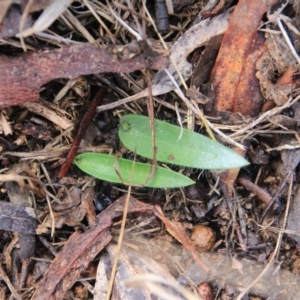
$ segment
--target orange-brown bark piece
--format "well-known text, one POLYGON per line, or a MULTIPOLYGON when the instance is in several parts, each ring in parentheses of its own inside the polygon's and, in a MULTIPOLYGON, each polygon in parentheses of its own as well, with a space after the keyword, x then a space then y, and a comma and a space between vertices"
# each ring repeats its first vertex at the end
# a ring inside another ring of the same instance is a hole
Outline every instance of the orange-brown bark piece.
POLYGON ((211 75, 211 78, 214 85, 215 92, 214 111, 227 111, 252 116, 256 116, 260 110, 262 95, 261 97, 259 82, 255 77, 257 60, 261 57, 266 50, 257 33, 263 15, 270 7, 278 2, 278 0, 264 0, 260 1, 252 0, 240 0, 234 11, 230 20, 228 28, 224 36, 216 62, 211 75))
POLYGON ((214 299, 213 291, 211 287, 208 282, 202 282, 198 287, 198 291, 200 298, 201 299, 206 300, 210 300, 214 299))
POLYGON ((81 75, 95 74, 107 72, 121 72, 128 73, 148 67, 154 69, 160 69, 167 66, 168 62, 168 58, 161 54, 156 53, 150 57, 146 57, 143 53, 142 49, 138 43, 133 42, 125 46, 114 46, 103 48, 97 47, 91 44, 82 44, 74 46, 66 46, 59 49, 54 49, 43 51, 32 52, 16 57, 0 56, 0 63, 1 67, 0 76, 0 109, 2 108, 38 100, 40 86, 54 79, 61 78, 75 78, 81 75))
POLYGON ((276 83, 277 85, 281 85, 294 84, 293 76, 296 71, 296 67, 294 65, 290 65, 284 74, 278 79, 276 83))

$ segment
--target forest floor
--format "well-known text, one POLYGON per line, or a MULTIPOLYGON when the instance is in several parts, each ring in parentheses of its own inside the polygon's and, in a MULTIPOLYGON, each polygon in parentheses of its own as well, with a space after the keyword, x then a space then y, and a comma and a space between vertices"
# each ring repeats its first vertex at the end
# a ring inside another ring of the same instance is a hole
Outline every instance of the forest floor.
POLYGON ((300 299, 300 221, 300 181, 299 177, 300 147, 299 125, 300 113, 299 67, 300 39, 300 1, 263 0, 213 1, 174 0, 170 1, 103 1, 95 0, 69 1, 6 1, 0 3, 0 166, 0 299, 203 299, 207 300, 218 299, 300 299), (120 128, 128 135, 134 128, 123 129, 120 119, 129 114, 148 116, 151 130, 156 119, 178 126, 179 136, 151 137, 153 160, 139 152, 145 133, 144 129, 136 128, 140 135, 130 141, 132 149, 120 141, 120 128), (214 139, 243 156, 250 163, 241 167, 216 143, 216 149, 209 148, 209 142, 196 146, 202 158, 198 166, 193 157, 195 143, 187 141, 186 132, 181 127, 214 139), (151 165, 153 171, 144 184, 132 186, 123 178, 121 157, 133 161, 137 171, 143 162, 151 165), (171 178, 154 185, 157 165, 173 171, 174 176, 183 175, 194 181, 190 186, 172 187, 171 178), (177 156, 193 162, 186 165, 172 155, 180 138, 187 142, 177 156), (160 158, 161 141, 169 153, 167 162, 160 158), (108 155, 92 159, 84 153, 103 153, 108 155), (110 165, 104 164, 102 157, 112 158, 110 165), (84 169, 85 161, 91 164, 84 169))

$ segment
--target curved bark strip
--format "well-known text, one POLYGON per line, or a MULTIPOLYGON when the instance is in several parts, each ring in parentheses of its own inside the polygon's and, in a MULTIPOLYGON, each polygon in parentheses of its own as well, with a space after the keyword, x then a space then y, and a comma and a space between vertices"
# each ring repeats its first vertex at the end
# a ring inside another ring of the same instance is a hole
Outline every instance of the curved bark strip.
POLYGON ((121 72, 128 73, 148 67, 158 70, 167 66, 168 62, 168 58, 164 55, 156 53, 148 57, 143 53, 142 49, 138 43, 133 42, 125 46, 114 46, 103 48, 98 47, 88 43, 72 46, 66 46, 61 48, 27 53, 18 57, 14 57, 0 56, 0 64, 1 68, 0 77, 0 108, 16 105, 37 100, 39 99, 39 92, 40 86, 54 79, 61 78, 75 78, 81 75, 95 74, 107 72, 121 72))

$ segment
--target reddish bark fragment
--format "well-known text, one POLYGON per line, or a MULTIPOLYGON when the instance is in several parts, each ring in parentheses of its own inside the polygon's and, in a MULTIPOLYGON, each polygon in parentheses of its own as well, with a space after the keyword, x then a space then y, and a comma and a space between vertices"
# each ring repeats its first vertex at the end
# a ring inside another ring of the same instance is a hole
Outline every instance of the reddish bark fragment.
POLYGON ((85 209, 86 213, 86 215, 89 225, 92 226, 96 224, 96 217, 95 206, 93 201, 95 200, 95 192, 94 187, 89 187, 82 193, 81 198, 81 204, 84 209, 85 209))
POLYGON ((107 72, 121 72, 128 73, 148 67, 155 69, 160 69, 167 66, 168 60, 166 56, 159 54, 149 57, 144 56, 139 44, 135 43, 131 43, 125 46, 114 46, 102 48, 87 43, 69 47, 65 47, 43 51, 32 52, 16 57, 0 56, 0 63, 1 67, 0 78, 0 109, 6 107, 33 101, 38 100, 40 86, 54 79, 61 78, 75 78, 81 75, 95 74, 107 72))
POLYGON ((228 111, 245 115, 255 116, 258 114, 262 98, 258 81, 255 77, 257 60, 261 57, 266 50, 259 38, 257 31, 263 15, 271 6, 275 4, 279 0, 266 0, 262 1, 250 0, 240 0, 234 11, 230 20, 228 28, 224 36, 216 62, 213 70, 211 76, 214 86, 216 96, 213 108, 217 111, 228 111))
POLYGON ((283 75, 278 79, 276 83, 277 85, 281 85, 294 84, 293 76, 296 72, 296 70, 295 66, 291 65, 289 67, 283 75))
MULTIPOLYGON (((80 274, 89 264, 94 258, 110 241, 112 237, 109 232, 109 228, 111 227, 114 218, 122 215, 126 196, 117 200, 97 217, 97 224, 89 229, 84 233, 75 232, 68 240, 61 251, 55 258, 45 275, 43 279, 39 284, 34 294, 31 299, 34 300, 45 299, 43 300, 57 299, 55 300, 63 299, 65 293, 74 283, 80 274)), ((150 211, 153 210, 153 205, 145 204, 131 197, 129 204, 129 213, 136 212, 134 213, 150 211)))

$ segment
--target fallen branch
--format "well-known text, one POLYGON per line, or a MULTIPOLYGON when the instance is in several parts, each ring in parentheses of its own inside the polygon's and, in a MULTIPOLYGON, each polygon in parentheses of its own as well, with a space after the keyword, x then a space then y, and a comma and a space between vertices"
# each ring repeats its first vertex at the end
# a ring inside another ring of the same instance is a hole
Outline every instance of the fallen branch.
POLYGON ((155 69, 161 69, 167 66, 168 62, 168 58, 164 55, 154 52, 149 57, 143 52, 142 48, 138 42, 133 42, 123 46, 112 46, 104 48, 97 47, 89 43, 67 47, 67 46, 61 48, 35 52, 31 52, 17 57, 0 56, 0 63, 1 67, 0 78, 0 108, 8 107, 38 100, 40 86, 52 80, 59 78, 75 78, 81 75, 95 74, 107 72, 121 72, 128 73, 148 67, 155 69))

